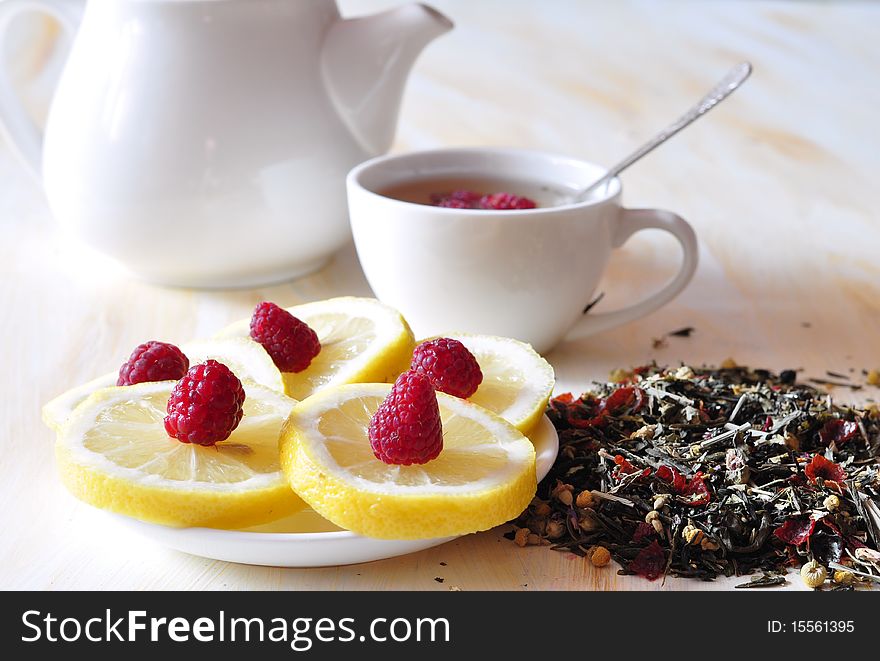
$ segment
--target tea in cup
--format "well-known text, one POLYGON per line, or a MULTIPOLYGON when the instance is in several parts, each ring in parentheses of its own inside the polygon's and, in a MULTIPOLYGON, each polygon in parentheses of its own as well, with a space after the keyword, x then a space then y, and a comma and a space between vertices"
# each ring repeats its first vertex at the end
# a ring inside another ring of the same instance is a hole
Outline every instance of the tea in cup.
POLYGON ((574 338, 600 332, 649 314, 674 298, 691 280, 699 258, 696 238, 691 226, 675 213, 654 209, 627 209, 621 205, 622 185, 617 178, 583 202, 569 203, 573 196, 605 173, 600 166, 572 158, 536 151, 490 148, 432 150, 377 158, 355 167, 346 178, 352 231, 362 268, 377 297, 402 311, 419 338, 452 331, 509 336, 531 343, 538 352, 546 352, 565 337, 574 338), (642 229, 662 229, 672 234, 682 246, 683 260, 676 277, 647 299, 611 312, 583 315, 584 304, 591 300, 613 250, 642 229), (488 198, 494 193, 507 193, 528 201, 515 209, 493 204, 488 198), (460 203, 441 203, 456 194, 467 199, 460 203))

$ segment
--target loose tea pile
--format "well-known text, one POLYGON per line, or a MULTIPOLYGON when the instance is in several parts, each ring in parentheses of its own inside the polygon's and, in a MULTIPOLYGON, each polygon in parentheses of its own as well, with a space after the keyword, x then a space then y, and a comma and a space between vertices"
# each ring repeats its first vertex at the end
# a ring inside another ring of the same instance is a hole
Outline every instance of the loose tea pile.
POLYGON ((761 573, 743 588, 783 584, 787 568, 803 566, 803 581, 813 588, 825 582, 826 574, 839 586, 880 580, 880 469, 880 410, 875 406, 863 409, 837 404, 829 393, 797 382, 794 371, 778 374, 741 367, 664 369, 652 364, 624 375, 622 383, 605 384, 577 399, 568 393, 551 400, 547 414, 559 432, 560 453, 550 473, 539 486, 538 496, 516 522, 518 528, 508 536, 521 545, 542 544, 605 562, 608 552, 623 568, 620 574, 635 574, 653 580, 666 575, 711 580, 721 576, 761 573))

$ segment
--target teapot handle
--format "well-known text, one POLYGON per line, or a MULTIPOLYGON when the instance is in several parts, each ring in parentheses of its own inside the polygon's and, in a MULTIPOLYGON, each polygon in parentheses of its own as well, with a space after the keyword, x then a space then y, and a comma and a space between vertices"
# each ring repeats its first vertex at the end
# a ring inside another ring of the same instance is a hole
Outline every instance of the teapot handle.
MULTIPOLYGON (((0 65, 0 133, 5 137, 19 157, 35 177, 40 178, 42 157, 43 130, 29 116, 14 89, 10 73, 0 65)), ((82 14, 83 3, 69 0, 4 0, 0 5, 0 53, 5 52, 5 45, 10 27, 17 16, 30 12, 43 13, 55 18, 72 39, 78 28, 82 14)))

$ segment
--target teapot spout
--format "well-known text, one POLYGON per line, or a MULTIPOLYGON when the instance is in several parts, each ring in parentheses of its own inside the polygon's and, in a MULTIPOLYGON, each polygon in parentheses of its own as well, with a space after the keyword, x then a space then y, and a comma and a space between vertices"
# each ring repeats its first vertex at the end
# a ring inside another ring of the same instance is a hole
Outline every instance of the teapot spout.
POLYGON ((401 99, 407 78, 414 61, 428 43, 453 27, 453 22, 436 10, 424 4, 410 4, 374 15, 337 21, 327 33, 323 47, 322 65, 325 84, 338 112, 365 150, 372 155, 378 155, 387 151, 393 141, 401 99))

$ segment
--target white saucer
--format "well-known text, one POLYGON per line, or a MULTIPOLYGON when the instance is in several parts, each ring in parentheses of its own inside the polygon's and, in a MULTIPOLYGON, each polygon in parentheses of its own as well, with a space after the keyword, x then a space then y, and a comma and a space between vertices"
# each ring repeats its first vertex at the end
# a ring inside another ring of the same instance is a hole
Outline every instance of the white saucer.
MULTIPOLYGON (((144 522, 118 514, 109 514, 113 519, 145 537, 172 549, 207 558, 246 564, 285 567, 315 567, 361 563, 404 555, 442 544, 455 538, 451 537, 414 540, 385 540, 369 538, 338 528, 311 510, 307 509, 283 520, 244 530, 225 530, 206 528, 177 528, 144 522)), ((558 453, 558 436, 550 420, 545 415, 530 436, 536 448, 536 469, 538 481, 547 475, 558 453)))

